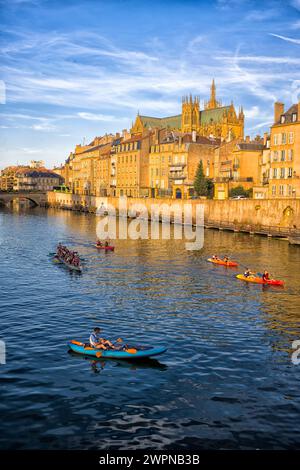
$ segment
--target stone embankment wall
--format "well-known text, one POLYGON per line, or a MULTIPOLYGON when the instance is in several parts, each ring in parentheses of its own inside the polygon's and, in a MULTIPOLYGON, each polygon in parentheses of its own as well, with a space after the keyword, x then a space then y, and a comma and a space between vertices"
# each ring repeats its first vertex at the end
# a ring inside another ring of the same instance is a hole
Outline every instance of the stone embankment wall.
MULTIPOLYGON (((150 216, 153 205, 164 204, 174 209, 181 207, 182 213, 186 204, 190 204, 193 216, 193 222, 196 223, 196 206, 200 204, 204 206, 204 223, 207 228, 217 228, 227 230, 242 231, 252 233, 259 233, 271 236, 277 236, 300 235, 300 199, 275 199, 255 200, 251 199, 241 200, 178 200, 165 198, 161 199, 141 198, 127 198, 127 205, 129 213, 134 214, 133 208, 141 215, 142 207, 146 207, 150 216)), ((81 196, 70 194, 54 192, 48 192, 48 202, 51 207, 95 212, 97 208, 101 208, 106 209, 110 205, 114 207, 118 213, 120 198, 108 197, 81 196)))

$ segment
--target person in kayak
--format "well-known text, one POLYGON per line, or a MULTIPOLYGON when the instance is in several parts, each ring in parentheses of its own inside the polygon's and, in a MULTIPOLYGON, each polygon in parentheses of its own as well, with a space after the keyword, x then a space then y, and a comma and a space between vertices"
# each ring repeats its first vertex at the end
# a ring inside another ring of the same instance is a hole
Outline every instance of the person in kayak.
POLYGON ((266 282, 270 280, 270 278, 269 274, 267 270, 264 270, 262 277, 262 279, 265 283, 266 282))
POLYGON ((97 240, 96 245, 100 247, 102 246, 102 242, 98 239, 97 240))
POLYGON ((213 255, 212 258, 214 260, 219 260, 219 257, 217 255, 213 255))
POLYGON ((106 350, 107 348, 108 347, 112 349, 114 349, 114 346, 110 341, 100 337, 99 335, 101 331, 101 329, 97 327, 96 326, 90 336, 89 342, 90 340, 90 345, 94 348, 106 350))
POLYGON ((229 261, 229 257, 228 256, 224 256, 223 261, 226 263, 230 262, 229 261))
POLYGON ((244 277, 246 277, 246 278, 254 276, 254 272, 253 274, 249 268, 248 267, 244 273, 244 277))

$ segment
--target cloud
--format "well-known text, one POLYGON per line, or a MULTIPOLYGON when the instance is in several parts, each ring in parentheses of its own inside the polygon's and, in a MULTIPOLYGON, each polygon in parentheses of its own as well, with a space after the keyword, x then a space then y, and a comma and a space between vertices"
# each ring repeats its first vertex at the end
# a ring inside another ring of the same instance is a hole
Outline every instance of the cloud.
POLYGON ((300 0, 292 0, 291 3, 292 6, 297 9, 300 10, 300 0))
MULTIPOLYGON (((252 63, 265 64, 278 64, 280 65, 285 64, 296 65, 300 65, 300 58, 289 57, 281 56, 280 57, 276 56, 262 56, 256 55, 258 56, 237 56, 236 59, 240 62, 252 63)), ((217 57, 217 59, 228 61, 232 61, 232 56, 219 56, 221 57, 217 57)))
POLYGON ((300 20, 296 22, 291 25, 291 29, 295 29, 293 30, 297 29, 300 29, 300 20))
POLYGON ((285 41, 290 42, 296 44, 300 44, 300 39, 296 39, 280 35, 272 33, 268 33, 272 36, 276 37, 285 41))
POLYGON ((265 21, 276 17, 280 14, 279 13, 278 9, 268 9, 264 10, 253 10, 248 13, 245 18, 248 21, 265 21))
POLYGON ((87 112, 81 112, 77 113, 79 117, 86 120, 95 121, 113 121, 117 119, 114 116, 101 114, 95 114, 87 112))

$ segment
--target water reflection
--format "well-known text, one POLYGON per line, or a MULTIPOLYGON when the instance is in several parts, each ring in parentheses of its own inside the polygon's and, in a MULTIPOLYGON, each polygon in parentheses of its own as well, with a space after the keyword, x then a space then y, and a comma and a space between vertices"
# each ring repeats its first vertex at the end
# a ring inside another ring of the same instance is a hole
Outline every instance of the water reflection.
POLYGON ((8 344, 6 365, 0 369, 2 419, 0 439, 0 448, 149 448, 166 449, 173 447, 185 449, 192 445, 209 448, 287 448, 299 446, 300 416, 300 382, 299 367, 291 363, 292 341, 300 338, 300 274, 299 270, 300 250, 281 240, 274 240, 246 234, 206 231, 204 247, 198 251, 186 251, 183 240, 115 240, 115 253, 99 253, 95 248, 97 217, 62 211, 33 209, 22 213, 0 210, 0 272, 1 286, 0 309, 0 337, 8 344), (106 337, 113 340, 119 337, 132 344, 167 344, 168 350, 159 361, 127 362, 110 359, 95 360, 67 353, 68 338, 86 338, 95 325, 101 326, 106 337), (81 276, 53 264, 49 256, 59 240, 78 251, 85 260, 85 267, 81 276), (234 277, 244 270, 244 265, 261 273, 266 267, 275 277, 287 281, 283 289, 246 284, 234 277), (240 263, 241 268, 234 270, 214 266, 206 261, 214 253, 230 255, 240 263), (8 346, 19 344, 22 340, 22 349, 8 346))

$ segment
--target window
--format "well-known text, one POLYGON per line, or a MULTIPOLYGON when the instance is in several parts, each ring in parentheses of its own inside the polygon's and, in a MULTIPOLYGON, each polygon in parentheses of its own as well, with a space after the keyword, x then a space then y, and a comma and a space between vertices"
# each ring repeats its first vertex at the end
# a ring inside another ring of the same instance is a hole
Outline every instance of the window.
POLYGON ((293 175, 293 168, 289 167, 291 168, 288 168, 288 178, 291 178, 293 175))
POLYGON ((283 114, 280 119, 280 122, 283 123, 285 122, 285 117, 283 114))
POLYGON ((294 141, 294 134, 293 132, 289 132, 288 137, 288 143, 293 143, 294 141))
POLYGON ((285 178, 285 168, 281 168, 280 173, 280 178, 283 179, 285 178))
POLYGON ((276 133, 274 136, 274 145, 278 145, 278 136, 276 133))
POLYGON ((287 152, 288 160, 288 161, 292 161, 293 159, 293 149, 288 149, 288 154, 287 152))
POLYGON ((281 150, 281 161, 285 161, 285 150, 281 150))
POLYGON ((286 144, 286 133, 282 133, 281 136, 281 142, 282 144, 286 144))
POLYGON ((291 185, 288 185, 288 196, 292 196, 293 192, 293 189, 291 185))
POLYGON ((272 187, 272 195, 275 196, 276 194, 276 187, 274 184, 272 187))
POLYGON ((276 162, 278 161, 278 151, 274 151, 273 154, 273 161, 276 162))
POLYGON ((297 118, 297 114, 295 113, 293 113, 292 116, 292 122, 296 122, 297 118))
POLYGON ((277 168, 274 168, 273 171, 273 177, 274 179, 277 178, 277 168))
POLYGON ((280 185, 279 188, 279 195, 283 196, 284 194, 284 185, 280 185))

